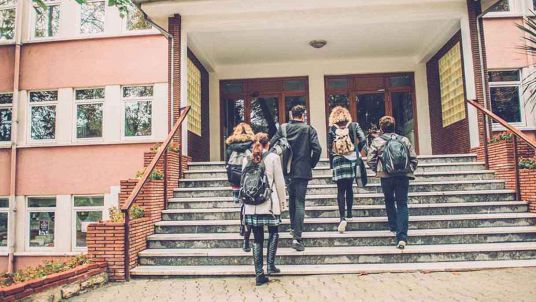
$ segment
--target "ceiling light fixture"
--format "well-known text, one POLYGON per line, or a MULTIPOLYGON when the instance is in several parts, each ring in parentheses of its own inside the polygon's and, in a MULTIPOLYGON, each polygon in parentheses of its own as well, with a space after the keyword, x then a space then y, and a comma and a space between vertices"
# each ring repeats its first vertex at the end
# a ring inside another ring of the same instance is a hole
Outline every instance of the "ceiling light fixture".
POLYGON ((319 49, 320 48, 324 47, 327 43, 327 41, 325 40, 313 40, 309 42, 309 44, 311 47, 319 49))

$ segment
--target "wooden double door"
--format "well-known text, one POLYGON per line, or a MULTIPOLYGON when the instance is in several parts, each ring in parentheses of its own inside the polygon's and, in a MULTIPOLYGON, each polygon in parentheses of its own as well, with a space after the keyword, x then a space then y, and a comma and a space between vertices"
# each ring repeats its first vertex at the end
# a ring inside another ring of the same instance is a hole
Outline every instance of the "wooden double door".
POLYGON ((357 121, 366 133, 373 125, 378 125, 379 120, 382 116, 387 115, 393 116, 397 122, 396 125, 396 132, 409 138, 415 146, 418 146, 417 127, 415 108, 414 78, 412 73, 395 73, 389 74, 346 75, 338 76, 325 76, 326 98, 326 108, 327 120, 329 123, 329 115, 332 109, 337 106, 342 106, 348 108, 354 121, 357 121))

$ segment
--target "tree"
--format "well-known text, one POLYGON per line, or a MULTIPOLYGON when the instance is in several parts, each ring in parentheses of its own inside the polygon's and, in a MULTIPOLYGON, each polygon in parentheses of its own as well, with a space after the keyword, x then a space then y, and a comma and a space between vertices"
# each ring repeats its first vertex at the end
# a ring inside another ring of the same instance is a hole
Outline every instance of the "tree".
MULTIPOLYGON (((116 6, 119 10, 122 17, 124 17, 127 13, 129 9, 129 8, 133 6, 133 3, 129 0, 108 0, 108 5, 111 6, 116 6)), ((33 2, 41 7, 42 8, 46 10, 47 6, 46 4, 47 0, 33 0, 33 2)), ((73 0, 75 1, 79 4, 83 4, 87 3, 87 0, 73 0)))
MULTIPOLYGON (((532 56, 536 56, 536 13, 531 11, 531 16, 525 16, 523 24, 518 24, 517 27, 524 32, 524 39, 526 43, 522 46, 520 48, 525 51, 528 55, 532 56)), ((531 112, 536 108, 536 72, 531 72, 523 81, 523 92, 527 97, 524 102, 531 105, 531 112)))

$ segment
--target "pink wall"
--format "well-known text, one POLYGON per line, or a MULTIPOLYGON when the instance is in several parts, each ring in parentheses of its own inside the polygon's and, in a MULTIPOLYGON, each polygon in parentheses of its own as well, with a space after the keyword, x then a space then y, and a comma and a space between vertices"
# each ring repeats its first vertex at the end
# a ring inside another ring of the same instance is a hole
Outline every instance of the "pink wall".
MULTIPOLYGON (((43 264, 44 260, 53 261, 51 260, 59 261, 63 261, 67 260, 71 258, 70 256, 16 256, 15 267, 15 271, 27 268, 28 267, 34 267, 43 264)), ((0 259, 0 273, 7 272, 8 258, 7 256, 2 256, 0 259)))
POLYGON ((17 179, 17 195, 46 195, 69 194, 93 194, 109 192, 110 186, 119 185, 120 180, 134 177, 137 171, 143 167, 143 153, 148 150, 152 144, 129 144, 125 145, 70 146, 66 147, 44 147, 19 149, 18 154, 17 179))
POLYGON ((524 45, 523 35, 520 29, 515 26, 523 21, 521 18, 486 18, 484 21, 484 30, 487 59, 487 65, 489 69, 521 67, 528 66, 527 55, 519 47, 524 45))
POLYGON ((21 62, 21 89, 39 89, 73 87, 82 87, 118 84, 136 84, 162 82, 167 82, 168 66, 168 46, 167 41, 163 36, 154 35, 152 36, 141 36, 67 41, 59 42, 26 44, 23 48, 21 62))
POLYGON ((11 149, 0 149, 0 196, 4 196, 9 195, 10 177, 10 165, 11 153, 11 149))
POLYGON ((13 75, 15 48, 13 45, 8 46, 0 46, 0 92, 13 92, 13 81, 14 73, 13 75))

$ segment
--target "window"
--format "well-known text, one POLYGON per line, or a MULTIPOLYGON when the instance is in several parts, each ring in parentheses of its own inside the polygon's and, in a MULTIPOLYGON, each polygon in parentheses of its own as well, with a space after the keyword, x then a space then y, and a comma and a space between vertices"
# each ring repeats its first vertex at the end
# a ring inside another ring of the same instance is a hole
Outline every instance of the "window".
POLYGON ((8 226, 9 226, 8 222, 9 212, 8 214, 9 206, 9 199, 7 198, 0 198, 0 249, 3 248, 7 247, 8 243, 8 226))
POLYGON ((43 0, 44 4, 48 7, 44 8, 38 5, 35 5, 34 14, 34 37, 38 38, 49 37, 54 37, 59 32, 60 18, 60 3, 53 0, 43 0))
POLYGON ((130 87, 123 87, 124 117, 124 136, 128 137, 143 136, 151 136, 152 132, 152 112, 153 90, 153 86, 132 86, 130 87))
POLYGON ((11 140, 12 116, 13 93, 4 93, 0 95, 0 142, 9 141, 11 140))
POLYGON ((126 29, 129 31, 143 30, 147 30, 152 29, 152 25, 144 18, 143 14, 136 6, 132 5, 128 5, 128 9, 126 19, 126 29))
POLYGON ((511 0, 502 0, 500 1, 489 9, 489 12, 508 12, 511 10, 510 1, 511 0))
POLYGON ((58 98, 58 91, 38 91, 36 92, 30 92, 29 98, 30 106, 30 116, 31 114, 30 123, 30 138, 33 140, 50 140, 55 139, 56 117, 56 106, 58 98))
POLYGON ((12 40, 14 37, 15 27, 16 5, 16 0, 0 0, 0 41, 7 40, 12 40))
POLYGON ((493 112, 505 120, 510 123, 520 123, 524 122, 523 120, 520 85, 521 87, 521 76, 519 70, 505 70, 501 71, 492 71, 488 72, 488 78, 490 89, 491 104, 493 112))
POLYGON ((75 90, 76 114, 76 138, 97 138, 102 137, 103 121, 103 107, 105 95, 105 91, 104 88, 96 88, 92 89, 79 89, 75 90))
POLYGON ((187 80, 188 90, 188 103, 191 107, 188 117, 188 130, 197 135, 201 136, 202 132, 201 115, 201 72, 193 62, 188 58, 188 70, 187 68, 188 75, 187 80))
POLYGON ((73 199, 74 224, 73 225, 73 237, 74 248, 82 248, 86 247, 86 240, 87 226, 91 223, 101 221, 103 217, 104 203, 104 198, 101 196, 75 196, 73 199))
POLYGON ((80 34, 95 34, 104 32, 105 14, 105 1, 88 1, 80 6, 81 13, 80 14, 80 34))
POLYGON ((439 61, 439 73, 441 97, 442 117, 443 127, 446 127, 459 121, 465 119, 465 100, 461 54, 461 49, 459 41, 455 46, 450 49, 439 61))
POLYGON ((55 218, 56 198, 50 197, 41 198, 35 197, 30 197, 27 201, 28 225, 29 226, 28 239, 29 247, 46 248, 54 247, 54 242, 55 218))

